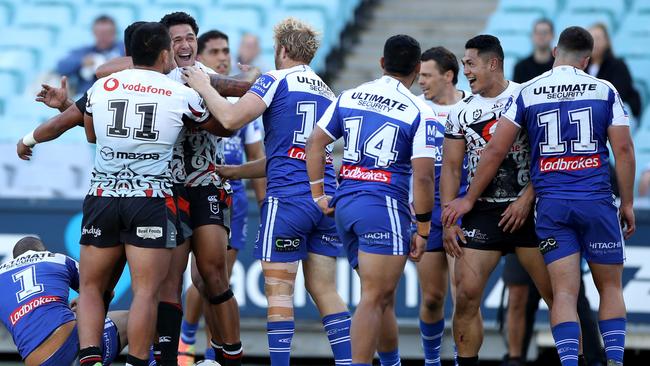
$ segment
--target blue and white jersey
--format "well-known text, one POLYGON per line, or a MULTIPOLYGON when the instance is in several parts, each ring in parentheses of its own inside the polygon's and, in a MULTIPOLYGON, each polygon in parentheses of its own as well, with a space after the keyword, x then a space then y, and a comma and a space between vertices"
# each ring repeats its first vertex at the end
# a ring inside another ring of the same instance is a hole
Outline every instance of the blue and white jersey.
MULTIPOLYGON (((262 127, 261 123, 258 119, 251 122, 239 130, 232 136, 228 138, 224 138, 224 152, 225 164, 230 165, 240 165, 244 163, 245 151, 245 146, 262 141, 262 127)), ((244 189, 243 181, 239 180, 229 180, 233 192, 244 189)))
MULTIPOLYGON (((249 91, 263 100, 267 107, 262 117, 264 128, 264 142, 267 161, 266 171, 267 175, 267 196, 286 197, 300 195, 311 195, 305 160, 305 145, 316 123, 336 98, 328 86, 306 65, 298 65, 288 69, 270 71, 260 76, 249 91)), ((335 175, 330 154, 328 149, 327 166, 325 172, 325 189, 328 194, 332 194, 336 188, 335 175)))
POLYGON ((379 79, 363 84, 353 89, 343 92, 338 99, 318 122, 318 126, 335 140, 344 137, 345 144, 341 169, 339 176, 341 183, 337 192, 337 198, 351 192, 370 191, 407 201, 409 193, 409 182, 412 172, 411 159, 424 157, 435 159, 436 121, 432 111, 423 101, 415 96, 398 80, 388 75, 379 79))
POLYGON ((69 288, 78 291, 79 283, 78 263, 65 255, 43 251, 28 251, 22 255, 0 264, 0 285, 4 294, 0 297, 0 318, 11 334, 21 356, 23 360, 60 326, 75 319, 74 314, 68 305, 69 288))
POLYGON ((531 178, 538 197, 584 200, 607 198, 612 196, 609 172, 609 156, 607 144, 609 126, 629 126, 629 120, 618 92, 609 82, 591 76, 582 71, 570 66, 558 66, 525 84, 519 93, 510 100, 504 116, 517 125, 527 130, 531 146, 531 178))

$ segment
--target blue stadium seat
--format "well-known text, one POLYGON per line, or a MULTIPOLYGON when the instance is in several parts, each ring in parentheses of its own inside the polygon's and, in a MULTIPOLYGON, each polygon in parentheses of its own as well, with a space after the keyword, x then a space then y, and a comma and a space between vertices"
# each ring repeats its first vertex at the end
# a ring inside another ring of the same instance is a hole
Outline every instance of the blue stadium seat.
POLYGON ((200 7, 191 5, 191 3, 177 3, 177 5, 166 4, 143 6, 140 12, 140 20, 147 21, 158 21, 165 15, 174 12, 180 11, 185 12, 193 16, 199 25, 200 27, 203 23, 203 13, 200 7))
POLYGON ((66 5, 56 4, 24 4, 18 7, 17 7, 14 15, 13 24, 22 26, 33 27, 49 27, 58 31, 60 28, 68 26, 74 22, 75 18, 75 14, 74 9, 66 5))
POLYGON ((633 13, 637 13, 641 14, 646 13, 650 13, 650 2, 646 0, 637 0, 633 2, 631 12, 633 13))
POLYGON ((528 35, 532 32, 533 24, 541 18, 537 12, 530 12, 512 13, 499 11, 492 14, 489 19, 486 28, 486 33, 496 35, 494 36, 505 35, 528 35))
MULTIPOLYGON (((94 44, 95 40, 90 26, 71 26, 63 29, 61 31, 58 38, 58 42, 56 42, 56 47, 62 50, 66 53, 73 49, 82 47, 94 44)), ((118 39, 121 38, 121 33, 118 29, 118 39)))
MULTIPOLYGON (((96 5, 94 6, 90 5, 79 7, 76 26, 85 29, 84 33, 91 33, 91 27, 94 21, 98 16, 107 15, 113 18, 117 24, 118 36, 121 32, 121 31, 133 22, 140 19, 140 14, 139 7, 124 3, 106 3, 108 4, 96 5)), ((67 31, 67 28, 62 30, 62 33, 67 31)), ((82 46, 84 43, 79 42, 82 46)))
POLYGON ((48 45, 53 45, 57 39, 56 34, 52 29, 36 27, 11 27, 0 29, 0 34, 3 34, 0 38, 0 50, 12 49, 29 50, 38 60, 44 60, 51 55, 45 53, 48 45))
POLYGON ((244 8, 253 9, 259 13, 262 21, 262 25, 266 27, 268 21, 269 21, 268 17, 271 12, 278 7, 278 1, 274 0, 219 0, 219 7, 222 9, 239 9, 244 8))
POLYGON ((566 2, 566 6, 564 11, 575 13, 605 13, 610 15, 613 19, 617 20, 625 12, 626 8, 625 0, 608 0, 604 1, 584 0, 571 0, 566 2))
POLYGON ((58 4, 67 6, 78 9, 88 4, 88 0, 30 0, 27 2, 35 4, 58 4))
POLYGON ((629 61, 633 59, 650 59, 650 47, 642 46, 644 44, 648 44, 650 41, 650 37, 615 37, 613 43, 615 52, 617 56, 622 57, 629 61))
POLYGON ((616 28, 611 17, 605 13, 584 13, 562 12, 555 22, 556 34, 559 38, 559 34, 565 29, 570 26, 579 26, 588 28, 596 23, 604 23, 607 27, 610 33, 614 35, 616 28))
POLYGON ((558 8, 558 0, 553 0, 499 0, 498 11, 511 12, 517 13, 534 12, 539 16, 550 18, 555 15, 558 8))
POLYGON ((348 20, 345 16, 341 16, 342 6, 342 0, 318 1, 294 0, 280 0, 282 7, 286 9, 289 14, 292 14, 292 9, 315 9, 323 12, 326 17, 328 25, 334 25, 329 27, 327 29, 331 28, 331 32, 337 34, 341 32, 348 20))
POLYGON ((15 73, 10 71, 0 70, 0 85, 2 85, 2 88, 0 88, 0 98, 5 99, 13 96, 24 91, 24 86, 20 77, 15 73))
POLYGON ((515 65, 519 60, 519 58, 508 56, 504 58, 504 75, 505 79, 510 80, 512 80, 515 65))
POLYGON ((0 2, 0 21, 4 24, 8 24, 12 18, 14 6, 12 4, 0 2))
POLYGON ((532 52, 532 42, 529 36, 521 35, 500 35, 499 37, 504 53, 507 57, 511 57, 517 59, 527 56, 532 52))
POLYGON ((38 65, 37 59, 30 50, 20 49, 7 49, 0 52, 0 71, 13 74, 17 78, 22 85, 27 85, 27 84, 38 65))
POLYGON ((632 13, 624 18, 618 31, 616 34, 616 38, 621 39, 639 37, 650 37, 650 12, 646 13, 632 13))
POLYGON ((177 5, 180 3, 190 3, 195 6, 202 8, 205 11, 211 11, 217 8, 215 1, 211 0, 192 0, 191 2, 187 1, 185 2, 182 0, 151 0, 152 3, 158 5, 177 5))
POLYGON ((211 28, 235 30, 241 32, 249 32, 259 34, 259 31, 263 25, 262 17, 258 11, 252 8, 219 8, 218 10, 206 17, 204 24, 208 24, 211 28))

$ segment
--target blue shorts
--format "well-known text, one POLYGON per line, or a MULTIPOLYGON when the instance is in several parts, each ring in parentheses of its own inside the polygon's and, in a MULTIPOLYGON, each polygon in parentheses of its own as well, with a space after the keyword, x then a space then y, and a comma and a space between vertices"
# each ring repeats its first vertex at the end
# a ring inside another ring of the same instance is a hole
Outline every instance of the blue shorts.
POLYGON ((361 192, 346 195, 336 199, 335 217, 337 230, 345 248, 350 265, 355 269, 358 265, 358 249, 371 254, 393 255, 408 255, 410 250, 410 213, 408 205, 405 200, 401 201, 391 197, 372 193, 361 192))
POLYGON ((248 201, 245 189, 242 185, 241 189, 233 189, 233 202, 231 210, 231 229, 230 246, 237 250, 243 250, 245 246, 247 235, 248 207, 248 201))
MULTIPOLYGON (((49 358, 40 366, 65 366, 72 365, 78 354, 80 345, 79 343, 77 327, 76 326, 64 344, 49 358)), ((102 349, 103 365, 108 365, 112 364, 119 354, 121 350, 119 336, 117 328, 110 318, 106 318, 102 338, 102 349)))
POLYGON ((588 262, 604 264, 622 264, 624 260, 624 241, 619 221, 618 210, 612 199, 588 200, 573 200, 546 198, 539 198, 535 207, 537 235, 540 239, 539 248, 547 264, 575 253, 581 253, 588 262))
POLYGON ((338 256, 341 250, 341 245, 333 219, 324 215, 320 209, 309 196, 297 197, 279 197, 268 196, 261 208, 261 221, 254 249, 255 258, 270 262, 291 262, 306 259, 309 253, 313 253, 333 257, 338 256))

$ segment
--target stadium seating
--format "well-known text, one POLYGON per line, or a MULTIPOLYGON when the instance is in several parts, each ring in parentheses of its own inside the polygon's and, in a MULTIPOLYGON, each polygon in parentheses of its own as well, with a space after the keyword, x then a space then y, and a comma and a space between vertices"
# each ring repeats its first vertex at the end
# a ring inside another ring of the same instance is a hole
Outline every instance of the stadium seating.
POLYGON ((558 8, 558 0, 548 0, 544 1, 536 0, 501 0, 499 3, 498 10, 517 14, 522 13, 533 13, 539 17, 552 17, 556 12, 558 8))

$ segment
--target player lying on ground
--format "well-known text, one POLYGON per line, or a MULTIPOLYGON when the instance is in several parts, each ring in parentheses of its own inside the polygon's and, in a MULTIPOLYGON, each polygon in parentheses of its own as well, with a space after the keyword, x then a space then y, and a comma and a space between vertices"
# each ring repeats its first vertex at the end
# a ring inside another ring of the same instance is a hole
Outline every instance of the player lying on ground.
MULTIPOLYGON (((71 366, 79 351, 79 341, 74 310, 67 303, 70 288, 77 292, 79 288, 79 274, 77 262, 62 254, 48 252, 41 240, 33 237, 25 237, 17 242, 13 249, 13 259, 0 264, 0 283, 5 294, 0 302, 0 318, 10 333, 21 357, 26 366, 71 366)), ((104 324, 101 344, 102 352, 99 362, 109 365, 127 344, 127 311, 108 312, 104 324)))

